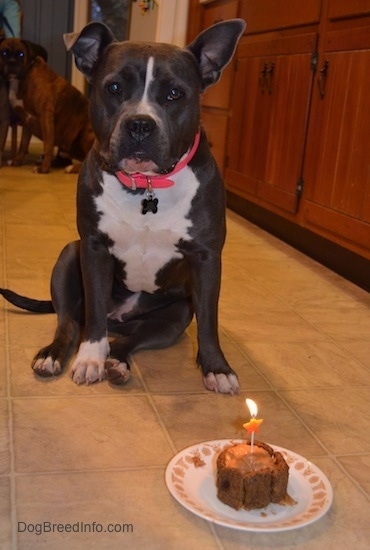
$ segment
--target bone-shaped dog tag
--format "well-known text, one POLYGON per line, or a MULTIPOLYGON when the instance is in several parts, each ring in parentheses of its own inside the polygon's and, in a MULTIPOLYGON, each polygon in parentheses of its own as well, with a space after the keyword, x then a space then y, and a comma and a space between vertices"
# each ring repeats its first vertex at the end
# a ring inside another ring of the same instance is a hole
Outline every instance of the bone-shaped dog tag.
POLYGON ((158 200, 157 198, 149 197, 151 198, 143 199, 142 204, 142 213, 144 216, 147 212, 151 212, 155 214, 158 210, 158 200))
POLYGON ((142 209, 141 213, 144 215, 148 212, 152 212, 154 215, 158 210, 158 200, 159 199, 155 198, 155 194, 152 188, 151 182, 149 176, 148 178, 148 182, 147 189, 145 194, 146 198, 142 200, 142 209))

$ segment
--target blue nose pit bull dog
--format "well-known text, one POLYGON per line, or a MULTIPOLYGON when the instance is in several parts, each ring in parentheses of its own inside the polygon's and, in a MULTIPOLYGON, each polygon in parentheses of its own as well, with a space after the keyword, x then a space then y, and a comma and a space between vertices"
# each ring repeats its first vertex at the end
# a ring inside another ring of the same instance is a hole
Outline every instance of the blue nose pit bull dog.
POLYGON ((82 327, 79 349, 71 367, 71 376, 77 384, 90 384, 107 378, 112 384, 125 384, 130 376, 128 357, 137 350, 161 348, 173 345, 196 315, 198 346, 197 362, 202 371, 205 387, 212 391, 234 394, 239 391, 238 377, 227 363, 219 344, 217 315, 221 273, 221 256, 225 235, 225 202, 223 181, 210 151, 204 130, 200 124, 200 96, 205 89, 219 80, 223 68, 229 63, 245 27, 244 21, 236 19, 218 23, 203 32, 185 49, 166 44, 117 42, 109 29, 101 23, 90 23, 78 34, 64 35, 66 46, 74 55, 76 64, 91 84, 90 116, 96 140, 84 163, 79 177, 77 197, 77 218, 80 240, 66 245, 53 270, 51 284, 52 301, 39 301, 23 297, 9 290, 0 289, 4 297, 19 307, 33 311, 56 312, 58 320, 54 341, 36 355, 32 367, 37 375, 51 377, 61 373, 74 350, 82 327), (113 341, 108 340, 109 333, 115 335, 113 341))

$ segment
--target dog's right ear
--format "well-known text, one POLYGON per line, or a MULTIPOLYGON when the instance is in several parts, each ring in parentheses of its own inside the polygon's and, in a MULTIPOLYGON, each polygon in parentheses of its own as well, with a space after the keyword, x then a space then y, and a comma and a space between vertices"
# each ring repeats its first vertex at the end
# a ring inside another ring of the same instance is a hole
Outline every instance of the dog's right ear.
POLYGON ((27 50, 28 56, 28 62, 31 62, 35 60, 38 56, 43 58, 46 63, 48 60, 48 54, 46 50, 41 45, 31 42, 27 40, 22 40, 22 42, 27 50))
POLYGON ((109 28, 105 24, 98 22, 91 22, 79 33, 70 33, 64 34, 63 39, 68 51, 71 50, 75 58, 75 62, 78 69, 84 74, 89 82, 92 78, 92 73, 96 62, 99 58, 105 48, 111 43, 117 40, 109 28))

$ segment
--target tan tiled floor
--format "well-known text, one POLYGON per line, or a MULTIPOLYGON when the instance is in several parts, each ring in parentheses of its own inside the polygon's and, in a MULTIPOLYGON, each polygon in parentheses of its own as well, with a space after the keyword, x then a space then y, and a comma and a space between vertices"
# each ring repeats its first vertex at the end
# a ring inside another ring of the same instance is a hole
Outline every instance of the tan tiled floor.
MULTIPOLYGON (((52 337, 56 319, 52 315, 38 316, 21 312, 0 300, 0 548, 45 549, 135 548, 142 549, 288 549, 293 548, 322 550, 347 548, 368 549, 370 538, 370 323, 368 294, 230 212, 229 216, 220 307, 220 332, 224 350, 240 377, 243 392, 237 397, 212 394, 203 389, 200 374, 194 366, 194 325, 175 347, 162 351, 138 353, 133 359, 133 378, 125 388, 111 388, 106 382, 88 387, 76 387, 66 374, 54 380, 36 380, 29 367, 34 353, 52 337), (256 399, 264 420, 260 438, 295 451, 313 461, 329 478, 334 491, 334 503, 327 515, 312 525, 284 533, 249 533, 212 525, 182 508, 168 493, 164 479, 165 465, 176 452, 198 441, 243 436, 242 423, 248 419, 244 401, 246 396, 256 399), (64 524, 132 524, 133 533, 36 533, 37 526, 45 522, 64 524)), ((0 285, 43 299, 49 296, 49 272, 63 244, 76 237, 74 208, 76 177, 58 170, 46 176, 33 174, 30 166, 0 169, 0 253, 3 260, 0 285)))

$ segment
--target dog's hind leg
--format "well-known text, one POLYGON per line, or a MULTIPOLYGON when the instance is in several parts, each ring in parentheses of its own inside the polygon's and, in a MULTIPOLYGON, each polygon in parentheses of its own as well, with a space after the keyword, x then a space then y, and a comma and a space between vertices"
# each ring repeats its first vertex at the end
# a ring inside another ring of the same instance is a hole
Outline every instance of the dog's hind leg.
POLYGON ((25 125, 22 128, 21 140, 19 148, 14 157, 12 155, 12 160, 11 162, 12 166, 22 166, 24 159, 28 152, 29 146, 30 141, 32 136, 32 132, 25 125))
POLYGON ((66 246, 62 252, 53 270, 51 287, 53 304, 58 317, 58 323, 53 342, 39 351, 34 358, 32 365, 35 374, 44 377, 55 376, 61 374, 77 342, 81 321, 83 304, 82 283, 79 259, 79 242, 77 241, 66 246))
POLYGON ((192 304, 190 298, 183 298, 162 307, 146 313, 137 318, 130 320, 119 325, 117 329, 122 336, 116 338, 111 344, 110 354, 105 363, 106 377, 111 384, 116 385, 121 385, 126 383, 130 377, 130 369, 128 360, 128 356, 137 351, 145 349, 159 349, 168 347, 175 343, 185 330, 191 321, 193 314, 192 304))

